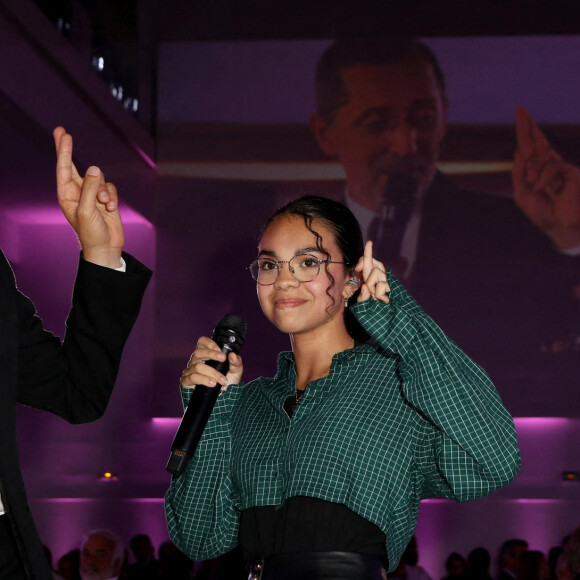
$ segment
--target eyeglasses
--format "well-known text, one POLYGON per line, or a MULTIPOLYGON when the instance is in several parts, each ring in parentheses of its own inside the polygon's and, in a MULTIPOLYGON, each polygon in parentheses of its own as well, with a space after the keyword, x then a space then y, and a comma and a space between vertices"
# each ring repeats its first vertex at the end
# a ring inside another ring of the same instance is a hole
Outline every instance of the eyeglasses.
POLYGON ((338 261, 333 261, 329 258, 321 259, 309 254, 300 254, 287 261, 277 261, 267 258, 259 258, 250 264, 248 268, 252 276, 257 283, 264 286, 271 285, 275 283, 282 269, 282 264, 288 264, 290 274, 299 282, 308 282, 314 280, 319 273, 321 264, 338 263, 348 265, 346 262, 338 261))

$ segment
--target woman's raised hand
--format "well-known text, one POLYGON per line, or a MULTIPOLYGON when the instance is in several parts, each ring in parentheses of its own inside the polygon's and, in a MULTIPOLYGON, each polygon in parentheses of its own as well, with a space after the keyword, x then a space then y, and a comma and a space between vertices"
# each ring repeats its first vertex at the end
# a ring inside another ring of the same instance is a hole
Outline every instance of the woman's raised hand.
POLYGON ((359 260, 354 270, 362 276, 362 284, 360 293, 357 302, 361 302, 370 298, 380 300, 388 304, 390 300, 387 294, 391 290, 387 280, 386 268, 381 262, 373 258, 373 248, 372 241, 368 241, 365 246, 364 254, 359 260))
POLYGON ((182 387, 187 388, 192 388, 196 385, 201 385, 209 387, 214 387, 217 385, 223 386, 240 383, 243 371, 242 357, 234 353, 229 353, 228 358, 230 366, 229 371, 225 376, 211 366, 206 364, 206 361, 216 361, 222 363, 226 361, 226 356, 220 349, 216 342, 208 337, 202 336, 199 339, 195 350, 191 356, 186 369, 184 370, 180 380, 182 387))

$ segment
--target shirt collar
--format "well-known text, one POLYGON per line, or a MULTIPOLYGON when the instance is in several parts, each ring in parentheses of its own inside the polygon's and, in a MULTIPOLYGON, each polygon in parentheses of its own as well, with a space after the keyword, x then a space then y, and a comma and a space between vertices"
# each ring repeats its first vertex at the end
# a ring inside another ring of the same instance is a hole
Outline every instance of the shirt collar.
POLYGON ((352 212, 356 217, 359 223, 364 238, 367 239, 367 234, 370 224, 377 215, 377 213, 353 200, 349 193, 348 186, 345 186, 345 204, 352 212))

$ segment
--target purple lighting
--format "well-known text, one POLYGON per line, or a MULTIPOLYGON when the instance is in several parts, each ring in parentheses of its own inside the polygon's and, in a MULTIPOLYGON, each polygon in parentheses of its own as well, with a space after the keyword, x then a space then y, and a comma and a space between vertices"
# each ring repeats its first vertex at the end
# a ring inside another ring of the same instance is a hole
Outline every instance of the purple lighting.
MULTIPOLYGON (((522 417, 513 419, 517 430, 524 429, 560 429, 571 425, 575 419, 556 417, 522 417)), ((178 426, 181 418, 171 417, 154 417, 152 420, 154 425, 163 428, 174 427, 178 426)))
POLYGON ((161 430, 165 430, 174 429, 178 427, 181 420, 181 418, 169 417, 154 417, 152 420, 153 426, 161 430))
POLYGON ((573 422, 573 419, 558 417, 521 417, 519 418, 514 418, 514 422, 517 430, 522 429, 543 429, 541 428, 554 429, 563 428, 569 425, 573 422))
MULTIPOLYGON (((56 202, 42 204, 20 204, 16 206, 5 207, 2 211, 2 216, 17 224, 39 224, 54 225, 65 224, 66 220, 56 202)), ((136 211, 122 202, 120 202, 119 207, 123 218, 123 222, 127 224, 147 224, 152 227, 149 221, 136 211)))
POLYGON ((518 498, 520 499, 507 500, 511 503, 518 504, 542 505, 559 504, 564 504, 568 502, 564 500, 554 499, 546 499, 524 498, 518 498))

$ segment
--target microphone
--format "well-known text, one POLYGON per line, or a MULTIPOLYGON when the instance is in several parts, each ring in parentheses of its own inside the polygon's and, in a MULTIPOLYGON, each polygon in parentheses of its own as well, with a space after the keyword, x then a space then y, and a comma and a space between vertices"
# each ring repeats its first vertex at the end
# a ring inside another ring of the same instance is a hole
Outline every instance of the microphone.
POLYGON ((383 218, 389 220, 400 218, 399 213, 406 217, 412 212, 414 206, 418 188, 418 184, 416 178, 412 175, 401 173, 395 173, 389 177, 388 183, 383 195, 382 206, 383 218))
POLYGON ((369 238, 373 240, 380 253, 381 259, 388 265, 393 266, 400 257, 401 246, 406 227, 415 205, 418 187, 417 181, 413 176, 401 173, 390 175, 383 197, 380 214, 371 224, 369 230, 369 238))
MULTIPOLYGON (((196 385, 182 419, 172 444, 170 457, 165 470, 176 476, 181 474, 194 454, 198 444, 221 389, 219 384, 212 388, 201 385, 196 385)), ((245 335, 247 331, 247 324, 240 316, 228 314, 221 319, 213 332, 212 340, 216 342, 226 357, 225 362, 215 361, 209 361, 205 363, 225 375, 229 369, 229 362, 226 356, 231 352, 238 354, 245 340, 245 335)))

